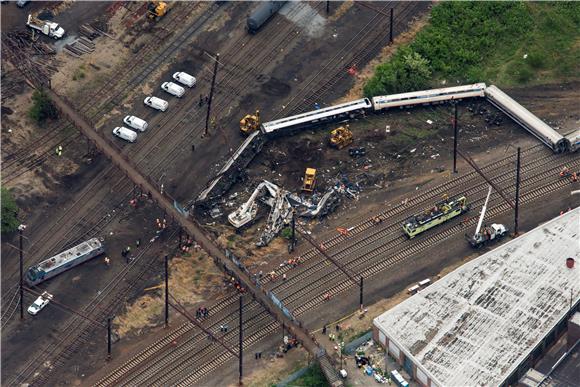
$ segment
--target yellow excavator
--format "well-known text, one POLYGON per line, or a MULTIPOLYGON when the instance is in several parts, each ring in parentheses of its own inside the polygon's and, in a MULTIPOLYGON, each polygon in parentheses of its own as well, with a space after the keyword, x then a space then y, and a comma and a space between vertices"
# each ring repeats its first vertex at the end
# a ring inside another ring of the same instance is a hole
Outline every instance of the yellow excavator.
POLYGON ((148 19, 153 20, 157 20, 165 15, 166 15, 169 10, 167 3, 162 1, 153 1, 148 3, 147 8, 147 15, 148 19))
POLYGON ((254 131, 259 129, 260 123, 260 117, 259 110, 256 110, 256 111, 255 115, 248 114, 241 119, 240 122, 240 128, 241 132, 245 135, 248 135, 254 131))
POLYGON ((353 137, 352 133, 349 128, 349 125, 341 126, 331 131, 330 138, 330 142, 331 146, 338 148, 336 149, 341 149, 347 146, 353 142, 353 137))

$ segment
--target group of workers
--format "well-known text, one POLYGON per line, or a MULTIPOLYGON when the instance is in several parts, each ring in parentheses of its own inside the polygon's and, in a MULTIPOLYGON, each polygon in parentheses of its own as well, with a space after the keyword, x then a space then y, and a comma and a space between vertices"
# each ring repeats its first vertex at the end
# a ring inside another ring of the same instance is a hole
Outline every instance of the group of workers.
POLYGON ((573 182, 577 182, 578 180, 578 174, 579 173, 570 171, 568 167, 565 166, 560 173, 560 177, 570 177, 571 181, 573 182))

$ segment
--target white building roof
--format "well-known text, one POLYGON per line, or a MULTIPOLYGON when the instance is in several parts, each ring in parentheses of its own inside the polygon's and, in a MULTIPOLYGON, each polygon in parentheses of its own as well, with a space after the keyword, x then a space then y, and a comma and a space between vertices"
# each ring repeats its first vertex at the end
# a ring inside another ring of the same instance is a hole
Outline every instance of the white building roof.
POLYGON ((576 303, 580 300, 580 208, 576 208, 497 248, 460 267, 440 280, 375 319, 374 324, 426 373, 437 385, 460 386, 498 385, 506 380, 534 348, 567 313, 571 302, 576 303), (571 270, 565 265, 568 257, 573 257, 577 262, 571 270))

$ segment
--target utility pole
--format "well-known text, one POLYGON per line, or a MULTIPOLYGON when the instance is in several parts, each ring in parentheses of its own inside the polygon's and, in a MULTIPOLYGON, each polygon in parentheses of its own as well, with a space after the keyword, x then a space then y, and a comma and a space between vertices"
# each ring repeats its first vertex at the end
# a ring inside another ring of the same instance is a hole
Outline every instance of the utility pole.
POLYGON ((327 15, 329 14, 330 6, 330 2, 331 1, 327 0, 326 5, 326 11, 327 15))
POLYGON ((168 327, 169 319, 169 294, 168 267, 168 255, 165 255, 165 325, 166 329, 168 327))
POLYGON ((108 360, 110 360, 112 356, 111 353, 112 336, 111 327, 111 323, 112 319, 108 317, 107 322, 108 339, 107 348, 108 352, 107 359, 108 360))
POLYGON ((391 8, 390 11, 390 34, 389 41, 391 45, 393 42, 393 26, 394 12, 394 8, 391 8))
POLYGON ((457 118, 458 120, 457 102, 455 102, 454 105, 454 118, 453 122, 454 134, 454 143, 453 164, 453 173, 457 173, 457 155, 458 133, 458 127, 457 118))
POLYGON ((291 242, 290 240, 289 251, 290 253, 293 252, 296 245, 295 222, 295 212, 293 209, 292 216, 291 225, 292 229, 291 242))
POLYGON ((21 320, 24 319, 24 309, 23 296, 24 292, 23 283, 23 232, 26 227, 23 223, 18 227, 19 233, 19 262, 20 280, 19 284, 20 300, 20 316, 21 320))
POLYGON ((204 136, 208 136, 209 122, 212 102, 215 85, 216 78, 217 74, 219 59, 219 53, 217 53, 215 59, 214 69, 213 74, 210 92, 208 103, 206 119, 205 126, 204 136))
POLYGON ((243 313, 243 298, 240 294, 239 299, 239 385, 242 386, 243 384, 242 380, 243 372, 243 319, 242 321, 243 313))
POLYGON ((518 236, 519 216, 519 202, 520 180, 520 169, 521 165, 520 158, 521 149, 519 146, 517 149, 516 172, 515 198, 514 219, 514 236, 518 236))
POLYGON ((360 281, 360 292, 359 297, 360 309, 363 310, 363 285, 364 287, 363 282, 364 278, 361 274, 360 281))

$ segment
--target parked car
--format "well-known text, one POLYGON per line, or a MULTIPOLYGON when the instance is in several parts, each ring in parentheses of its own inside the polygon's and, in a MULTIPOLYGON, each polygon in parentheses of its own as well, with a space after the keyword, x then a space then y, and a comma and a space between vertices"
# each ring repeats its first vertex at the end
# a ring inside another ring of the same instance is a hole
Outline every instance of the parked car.
POLYGON ((185 85, 191 88, 192 87, 196 85, 196 78, 184 72, 177 72, 173 74, 173 79, 184 85, 185 85))
POLYGON ((53 296, 53 295, 45 291, 34 302, 27 310, 28 313, 32 315, 36 315, 41 310, 52 300, 53 296))
POLYGON ((165 82, 161 85, 161 89, 167 92, 168 93, 173 95, 177 97, 181 97, 185 94, 185 89, 182 87, 172 82, 165 82))
POLYGON ((144 103, 144 104, 153 108, 157 110, 163 111, 167 111, 166 110, 168 106, 168 102, 162 99, 152 96, 145 98, 144 103))
POLYGON ((139 118, 135 116, 126 116, 123 121, 126 124, 132 128, 140 131, 143 132, 147 129, 148 125, 148 123, 142 119, 139 118))
POLYGON ((113 134, 122 139, 132 143, 136 141, 137 137, 137 133, 127 128, 123 127, 115 127, 113 130, 113 134))

